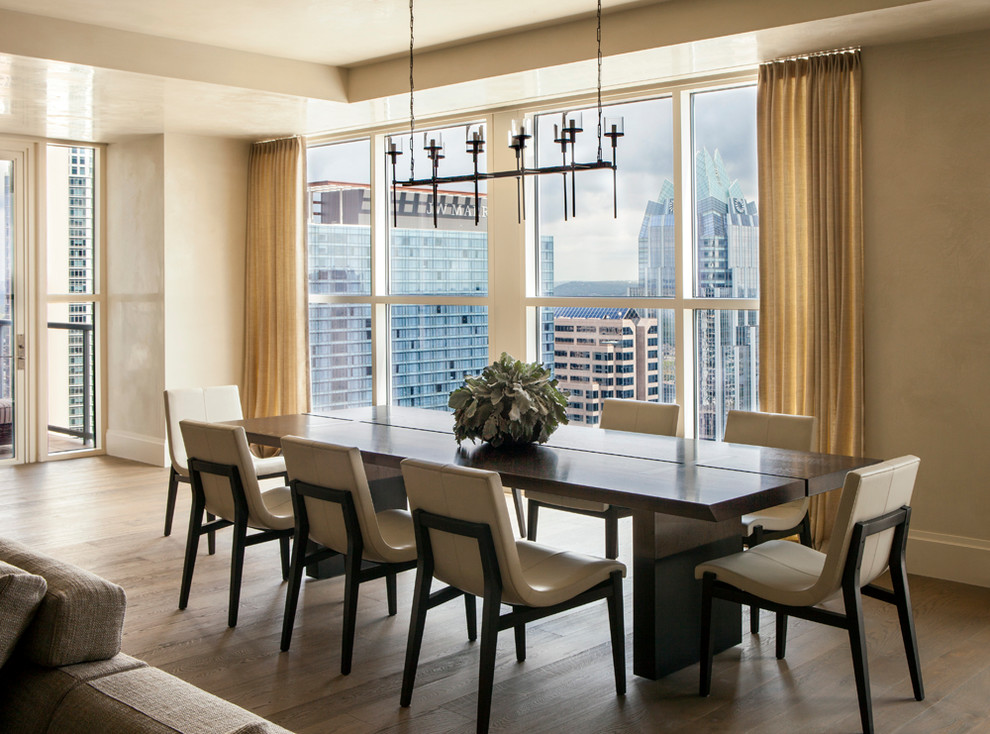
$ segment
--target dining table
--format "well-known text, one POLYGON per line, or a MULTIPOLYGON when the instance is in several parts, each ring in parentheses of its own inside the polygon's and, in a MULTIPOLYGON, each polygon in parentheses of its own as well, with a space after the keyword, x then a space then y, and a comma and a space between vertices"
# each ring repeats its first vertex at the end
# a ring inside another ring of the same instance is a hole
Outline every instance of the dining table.
MULTIPOLYGON (((401 460, 410 458, 497 471, 505 486, 525 490, 537 490, 629 508, 632 512, 632 541, 633 673, 654 680, 699 660, 701 590, 693 570, 698 563, 742 550, 742 516, 778 504, 840 488, 848 471, 876 463, 873 459, 566 425, 559 427, 546 443, 496 448, 486 443, 455 442, 450 412, 397 406, 371 406, 314 413, 245 419, 230 422, 244 427, 250 443, 278 447, 283 436, 290 435, 360 448, 365 464, 398 474, 401 460)), ((738 605, 717 605, 713 624, 717 652, 741 641, 741 611, 738 605)))

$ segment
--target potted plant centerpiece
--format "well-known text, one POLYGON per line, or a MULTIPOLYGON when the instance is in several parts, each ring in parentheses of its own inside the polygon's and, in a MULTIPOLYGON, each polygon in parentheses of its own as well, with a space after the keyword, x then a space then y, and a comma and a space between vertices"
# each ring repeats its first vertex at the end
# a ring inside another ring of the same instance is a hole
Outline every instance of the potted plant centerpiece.
POLYGON ((492 447, 545 442, 561 423, 568 423, 566 415, 567 395, 559 389, 549 370, 537 363, 524 363, 503 352, 499 359, 485 368, 479 376, 465 378, 464 384, 451 393, 448 404, 454 411, 454 433, 459 445, 464 439, 487 441, 492 447))

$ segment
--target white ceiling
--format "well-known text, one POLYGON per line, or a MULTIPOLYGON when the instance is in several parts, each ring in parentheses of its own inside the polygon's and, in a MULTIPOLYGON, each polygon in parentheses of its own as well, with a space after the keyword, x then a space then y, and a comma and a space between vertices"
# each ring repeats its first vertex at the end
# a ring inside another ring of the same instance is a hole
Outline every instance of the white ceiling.
MULTIPOLYGON (((409 51, 409 1, 401 0, 0 0, 0 8, 19 12, 220 47, 335 66, 345 66, 409 51)), ((447 44, 474 36, 499 34, 511 30, 586 16, 595 12, 595 0, 416 0, 414 8, 417 49, 447 44)), ((644 0, 602 0, 603 9, 642 4, 644 0)))
MULTIPOLYGON (((106 143, 134 135, 167 132, 241 137, 254 139, 352 128, 407 119, 408 0, 0 0, 0 133, 106 143)), ((603 0, 604 83, 606 88, 754 66, 761 61, 787 54, 990 28, 989 0, 726 0, 603 0)), ((417 116, 491 108, 510 103, 586 92, 594 86, 594 5, 592 0, 416 0, 417 88, 417 116)))

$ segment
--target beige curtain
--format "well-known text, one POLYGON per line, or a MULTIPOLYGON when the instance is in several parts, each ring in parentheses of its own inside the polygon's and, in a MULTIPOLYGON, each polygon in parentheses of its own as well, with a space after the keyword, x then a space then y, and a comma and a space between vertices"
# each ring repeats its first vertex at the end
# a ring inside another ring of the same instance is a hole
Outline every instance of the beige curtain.
MULTIPOLYGON (((847 51, 767 63, 760 67, 758 89, 758 126, 760 241, 760 403, 763 410, 818 417, 818 451, 859 456, 863 451, 863 248, 860 95, 860 53, 847 51)), ((827 542, 838 501, 838 491, 812 498, 811 515, 814 541, 819 548, 827 542)))
POLYGON ((300 137, 253 144, 249 160, 246 256, 245 331, 245 407, 247 417, 256 417, 309 411, 309 389, 307 271, 305 243, 305 145, 300 137))

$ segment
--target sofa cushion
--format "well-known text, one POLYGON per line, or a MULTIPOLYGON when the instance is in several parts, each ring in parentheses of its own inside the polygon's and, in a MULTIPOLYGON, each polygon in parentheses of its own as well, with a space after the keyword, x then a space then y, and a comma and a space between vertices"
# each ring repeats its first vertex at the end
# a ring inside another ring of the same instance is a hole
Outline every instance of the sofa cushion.
POLYGON ((9 539, 0 539, 0 559, 46 579, 47 591, 32 622, 21 637, 19 652, 35 663, 52 667, 111 658, 120 651, 123 621, 126 602, 124 592, 121 587, 69 563, 62 562, 9 539))
MULTIPOLYGON (((76 687, 108 675, 146 666, 143 661, 120 654, 110 659, 55 668, 36 665, 21 661, 13 661, 0 672, 0 732, 16 732, 20 734, 43 734, 48 731, 52 718, 68 693, 76 687)), ((95 722, 89 729, 94 733, 104 730, 95 722)))
POLYGON ((0 560, 0 608, 2 615, 0 622, 0 668, 9 659, 18 641, 28 626, 43 598, 48 587, 44 579, 0 560))
POLYGON ((112 731, 172 734, 177 731, 189 734, 288 734, 286 730, 226 701, 153 667, 140 667, 99 678, 72 689, 66 696, 51 722, 49 734, 70 734, 93 729, 94 722, 98 722, 100 731, 112 731))

